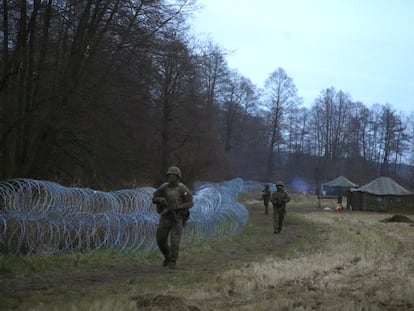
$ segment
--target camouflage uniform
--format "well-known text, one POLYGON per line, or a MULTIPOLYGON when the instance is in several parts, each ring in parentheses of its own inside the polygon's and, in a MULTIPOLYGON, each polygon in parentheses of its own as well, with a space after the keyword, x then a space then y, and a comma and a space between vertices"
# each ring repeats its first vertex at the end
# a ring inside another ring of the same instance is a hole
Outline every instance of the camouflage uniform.
POLYGON ((274 233, 280 233, 282 228, 283 223, 286 212, 286 203, 290 201, 290 197, 287 192, 284 191, 283 186, 284 188, 283 182, 279 181, 276 184, 276 191, 272 193, 271 200, 273 207, 274 229, 274 233))
POLYGON ((265 214, 268 214, 268 209, 271 193, 269 186, 269 185, 266 184, 264 190, 262 192, 262 197, 264 204, 265 210, 265 214))
POLYGON ((193 205, 193 198, 192 194, 184 184, 178 181, 181 176, 181 170, 177 167, 170 167, 167 172, 168 182, 164 183, 154 192, 152 201, 157 207, 157 211, 160 215, 160 220, 157 228, 156 237, 157 244, 164 257, 163 266, 167 266, 174 269, 178 258, 179 249, 181 238, 182 230, 189 218, 189 210, 193 205))

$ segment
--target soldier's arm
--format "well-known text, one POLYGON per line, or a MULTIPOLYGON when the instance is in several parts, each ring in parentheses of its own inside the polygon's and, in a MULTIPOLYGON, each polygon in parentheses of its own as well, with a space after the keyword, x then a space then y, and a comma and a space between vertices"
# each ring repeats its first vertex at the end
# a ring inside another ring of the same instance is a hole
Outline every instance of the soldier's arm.
POLYGON ((286 193, 285 198, 285 203, 289 202, 290 200, 290 195, 289 197, 288 193, 286 193))
POLYGON ((163 205, 167 205, 167 202, 165 198, 160 196, 154 196, 152 199, 152 203, 157 204, 163 205))
POLYGON ((191 192, 186 186, 182 185, 182 192, 181 196, 182 198, 182 202, 178 208, 181 209, 188 209, 192 208, 194 204, 193 200, 193 196, 191 192))
POLYGON ((162 187, 164 186, 160 186, 153 194, 152 203, 159 205, 165 206, 168 205, 167 201, 164 197, 162 187))
POLYGON ((152 203, 156 205, 156 209, 157 213, 161 214, 166 208, 167 206, 167 202, 165 198, 161 195, 161 191, 158 189, 153 193, 152 203))
POLYGON ((272 194, 271 197, 271 202, 274 206, 275 205, 277 204, 277 200, 275 196, 275 195, 272 194))

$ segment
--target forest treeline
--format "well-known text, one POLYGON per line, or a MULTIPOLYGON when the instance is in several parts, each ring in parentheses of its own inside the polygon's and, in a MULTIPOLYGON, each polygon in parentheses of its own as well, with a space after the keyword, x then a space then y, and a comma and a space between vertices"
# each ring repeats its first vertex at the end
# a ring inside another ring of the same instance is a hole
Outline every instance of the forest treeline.
POLYGON ((414 134, 412 120, 397 111, 388 103, 367 107, 364 103, 353 100, 350 94, 328 85, 308 108, 304 107, 293 80, 283 68, 273 68, 262 90, 227 64, 225 50, 210 39, 200 39, 192 34, 189 19, 198 6, 196 0, 2 0, 0 11, 0 179, 24 177, 57 181, 66 185, 78 185, 111 189, 143 185, 157 185, 163 178, 167 167, 173 164, 182 167, 185 182, 189 184, 197 180, 219 181, 239 177, 261 181, 302 179, 313 185, 343 174, 360 185, 380 175, 390 176, 414 189, 414 172, 409 164, 413 163, 413 142, 414 134))

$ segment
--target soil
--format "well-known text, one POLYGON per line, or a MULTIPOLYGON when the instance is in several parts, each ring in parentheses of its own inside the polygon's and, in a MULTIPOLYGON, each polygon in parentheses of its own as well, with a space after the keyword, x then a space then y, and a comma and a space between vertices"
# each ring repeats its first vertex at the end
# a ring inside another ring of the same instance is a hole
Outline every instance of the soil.
POLYGON ((402 223, 414 223, 414 220, 404 215, 394 215, 383 220, 382 221, 382 222, 387 223, 391 222, 402 223))

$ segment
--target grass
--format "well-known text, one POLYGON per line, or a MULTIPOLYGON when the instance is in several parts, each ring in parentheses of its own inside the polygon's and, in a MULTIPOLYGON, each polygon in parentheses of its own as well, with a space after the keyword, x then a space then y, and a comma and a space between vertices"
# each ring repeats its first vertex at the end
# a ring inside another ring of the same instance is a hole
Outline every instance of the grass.
POLYGON ((63 254, 49 255, 45 254, 28 256, 0 256, 0 278, 27 277, 48 272, 58 271, 61 273, 66 273, 71 272, 75 269, 79 271, 86 270, 90 270, 91 268, 102 269, 118 266, 127 265, 138 262, 144 264, 159 258, 156 252, 123 252, 113 249, 100 249, 90 253, 63 254))
POLYGON ((316 307, 323 310, 335 309, 340 305, 343 310, 381 310, 385 307, 392 309, 408 309, 414 306, 414 279, 412 274, 414 249, 414 236, 412 228, 405 224, 394 224, 390 226, 379 223, 384 218, 384 214, 355 213, 349 214, 313 213, 302 217, 320 227, 320 242, 315 241, 314 250, 303 253, 298 256, 282 258, 268 257, 262 262, 255 262, 243 268, 226 271, 215 281, 204 284, 200 290, 183 293, 183 296, 190 295, 195 300, 207 300, 220 297, 233 296, 240 297, 244 300, 243 307, 237 306, 225 308, 225 310, 271 310, 276 304, 279 309, 291 310, 295 309, 300 310, 316 307), (265 297, 267 295, 272 298, 259 300, 257 296, 265 297))
MULTIPOLYGON (((131 275, 129 279, 118 280, 104 286, 90 287, 86 290, 75 290, 70 287, 59 291, 47 290, 27 296, 11 297, 0 296, 0 307, 39 310, 136 310, 132 297, 139 294, 166 294, 185 297, 195 305, 204 306, 204 310, 274 310, 276 305, 279 310, 332 310, 341 306, 341 310, 408 310, 414 306, 414 278, 413 274, 414 242, 414 231, 412 225, 401 223, 381 223, 389 214, 355 212, 320 212, 289 214, 289 221, 303 228, 308 233, 295 243, 290 244, 273 255, 235 267, 225 268, 214 273, 190 270, 185 270, 157 277, 150 274, 143 276, 131 275)), ((0 279, 28 277, 44 277, 50 273, 63 278, 75 269, 80 273, 96 270, 115 271, 133 265, 144 265, 162 261, 159 253, 123 252, 112 250, 99 250, 89 254, 79 254, 21 257, 0 257, 0 279)), ((180 256, 184 259, 223 253, 235 245, 249 245, 262 237, 263 229, 248 223, 239 235, 206 242, 200 241, 182 249, 180 256)), ((292 204, 298 207, 317 207, 319 202, 315 199, 292 194, 292 204)), ((242 200, 248 205, 255 196, 243 195, 242 200)))
MULTIPOLYGON (((292 201, 288 204, 293 204, 297 207, 320 208, 329 207, 333 209, 336 208, 337 198, 329 197, 324 198, 322 197, 318 199, 318 197, 314 195, 306 195, 295 193, 289 193, 292 201)), ((239 194, 238 198, 240 201, 248 204, 254 202, 261 201, 261 193, 255 192, 257 193, 243 193, 239 194)), ((345 196, 343 199, 342 205, 345 207, 347 202, 345 196)), ((270 206, 271 208, 271 203, 270 206)))

